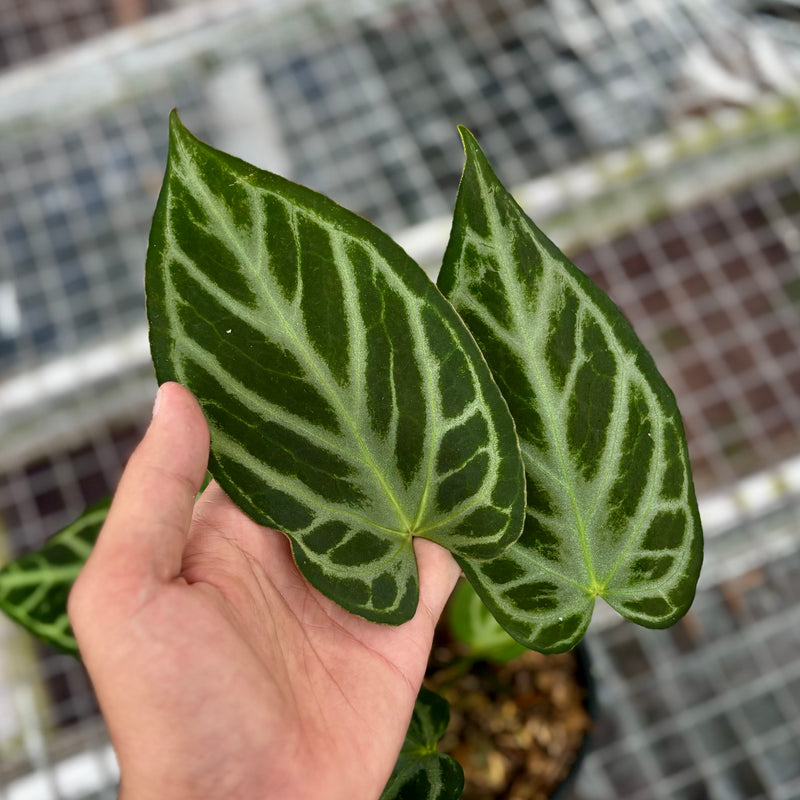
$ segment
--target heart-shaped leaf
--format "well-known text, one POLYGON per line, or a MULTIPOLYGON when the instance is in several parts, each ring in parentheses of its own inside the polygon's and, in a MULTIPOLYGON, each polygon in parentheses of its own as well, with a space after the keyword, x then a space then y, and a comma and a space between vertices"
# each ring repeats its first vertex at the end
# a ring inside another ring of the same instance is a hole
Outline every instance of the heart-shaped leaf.
POLYGON ((418 696, 404 743, 389 781, 379 800, 457 800, 462 794, 464 786, 464 774, 459 764, 451 756, 437 752, 437 744, 445 732, 449 722, 449 707, 447 701, 433 692, 422 687, 418 696))
POLYGON ((418 584, 411 536, 427 537, 465 558, 492 558, 505 550, 520 535, 524 514, 524 474, 513 424, 505 403, 475 343, 454 310, 402 249, 371 224, 319 194, 210 148, 187 131, 172 112, 167 171, 154 218, 146 267, 147 304, 152 355, 159 381, 176 380, 188 387, 200 401, 212 432, 210 471, 232 499, 254 520, 288 533, 297 565, 312 584, 349 610, 376 621, 399 623, 411 618, 417 606, 418 584))
POLYGON ((78 649, 67 615, 67 601, 70 590, 80 570, 88 558, 107 514, 110 502, 110 497, 89 508, 75 521, 50 538, 38 551, 27 554, 4 566, 0 571, 0 607, 7 615, 44 641, 64 652, 77 656, 78 649))
POLYGON ((511 409, 519 434, 528 483, 528 504, 524 534, 504 555, 484 563, 459 557, 466 575, 495 617, 518 641, 543 652, 566 651, 579 640, 588 625, 598 595, 626 617, 649 627, 666 627, 686 612, 693 598, 702 558, 702 534, 681 419, 674 397, 630 325, 606 295, 583 274, 531 222, 497 178, 472 135, 461 128, 466 154, 451 234, 438 283, 475 336, 511 409))

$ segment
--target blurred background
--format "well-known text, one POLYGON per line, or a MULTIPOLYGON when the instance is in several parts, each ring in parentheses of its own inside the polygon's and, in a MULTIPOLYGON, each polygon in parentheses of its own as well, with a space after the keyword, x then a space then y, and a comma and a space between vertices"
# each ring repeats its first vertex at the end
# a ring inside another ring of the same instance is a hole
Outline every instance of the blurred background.
MULTIPOLYGON (((676 628, 655 633, 599 616, 588 635, 603 710, 574 795, 581 800, 702 800, 706 798, 800 798, 800 7, 794 0, 258 0, 0 0, 0 562, 31 550, 111 489, 148 419, 155 388, 147 347, 142 272, 149 226, 165 163, 168 112, 177 106, 187 127, 214 145, 322 191, 388 230, 434 275, 445 246, 463 156, 455 125, 469 126, 531 217, 611 296, 633 323, 678 398, 687 429, 708 546, 701 587, 693 610, 676 628)), ((0 799, 115 798, 116 767, 87 677, 76 661, 41 646, 0 618, 0 799)))

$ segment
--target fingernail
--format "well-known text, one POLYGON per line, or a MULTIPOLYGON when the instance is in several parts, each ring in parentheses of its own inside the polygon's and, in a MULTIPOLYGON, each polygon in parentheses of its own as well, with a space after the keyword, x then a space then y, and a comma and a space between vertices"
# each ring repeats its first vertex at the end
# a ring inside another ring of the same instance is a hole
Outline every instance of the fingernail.
POLYGON ((161 404, 162 394, 162 387, 159 387, 158 391, 156 395, 152 411, 152 417, 155 418, 161 404))

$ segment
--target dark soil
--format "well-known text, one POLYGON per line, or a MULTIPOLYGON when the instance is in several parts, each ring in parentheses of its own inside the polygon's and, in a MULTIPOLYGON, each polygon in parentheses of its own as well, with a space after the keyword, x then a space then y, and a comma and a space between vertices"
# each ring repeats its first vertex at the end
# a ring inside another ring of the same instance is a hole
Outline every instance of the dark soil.
POLYGON ((587 688, 581 679, 582 671, 574 653, 547 656, 530 651, 502 666, 481 661, 470 664, 459 658, 456 646, 440 641, 434 647, 426 685, 446 698, 451 706, 451 721, 439 749, 453 756, 464 768, 466 784, 461 800, 548 800, 567 776, 591 725, 591 717, 587 710, 587 688))

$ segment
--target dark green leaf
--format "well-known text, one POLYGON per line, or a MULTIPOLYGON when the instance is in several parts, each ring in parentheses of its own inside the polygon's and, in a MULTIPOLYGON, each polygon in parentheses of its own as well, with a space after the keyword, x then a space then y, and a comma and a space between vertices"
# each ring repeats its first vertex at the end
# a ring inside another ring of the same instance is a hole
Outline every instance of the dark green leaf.
POLYGON ((379 800, 456 800, 462 795, 464 784, 464 774, 459 764, 451 756, 437 752, 437 744, 445 732, 449 722, 449 708, 445 699, 422 687, 417 699, 406 738, 389 781, 379 800))
POLYGON ((78 649, 67 615, 67 600, 71 587, 89 555, 106 516, 110 502, 110 497, 88 509, 74 522, 50 538, 40 550, 23 556, 0 569, 0 608, 14 620, 41 639, 60 650, 78 657, 78 649))
POLYGON ((411 536, 424 536, 467 558, 490 558, 504 551, 521 531, 524 514, 524 473, 511 417, 480 353, 460 319, 420 269, 395 243, 369 223, 318 194, 210 148, 192 136, 172 114, 167 172, 152 226, 146 273, 151 348, 159 382, 177 380, 192 390, 204 409, 212 434, 210 471, 232 499, 254 520, 289 534, 297 565, 314 586, 349 610, 380 622, 401 623, 414 615, 419 591, 411 536))
POLYGON ((439 284, 475 336, 509 405, 519 433, 528 483, 528 507, 524 532, 516 544, 500 557, 482 562, 459 557, 465 573, 496 618, 520 643, 545 652, 568 650, 581 638, 588 624, 598 595, 626 617, 649 627, 663 627, 676 621, 691 605, 702 560, 702 534, 680 414, 672 394, 631 327, 609 298, 569 261, 529 219, 498 180, 470 132, 461 129, 467 157, 439 284))

